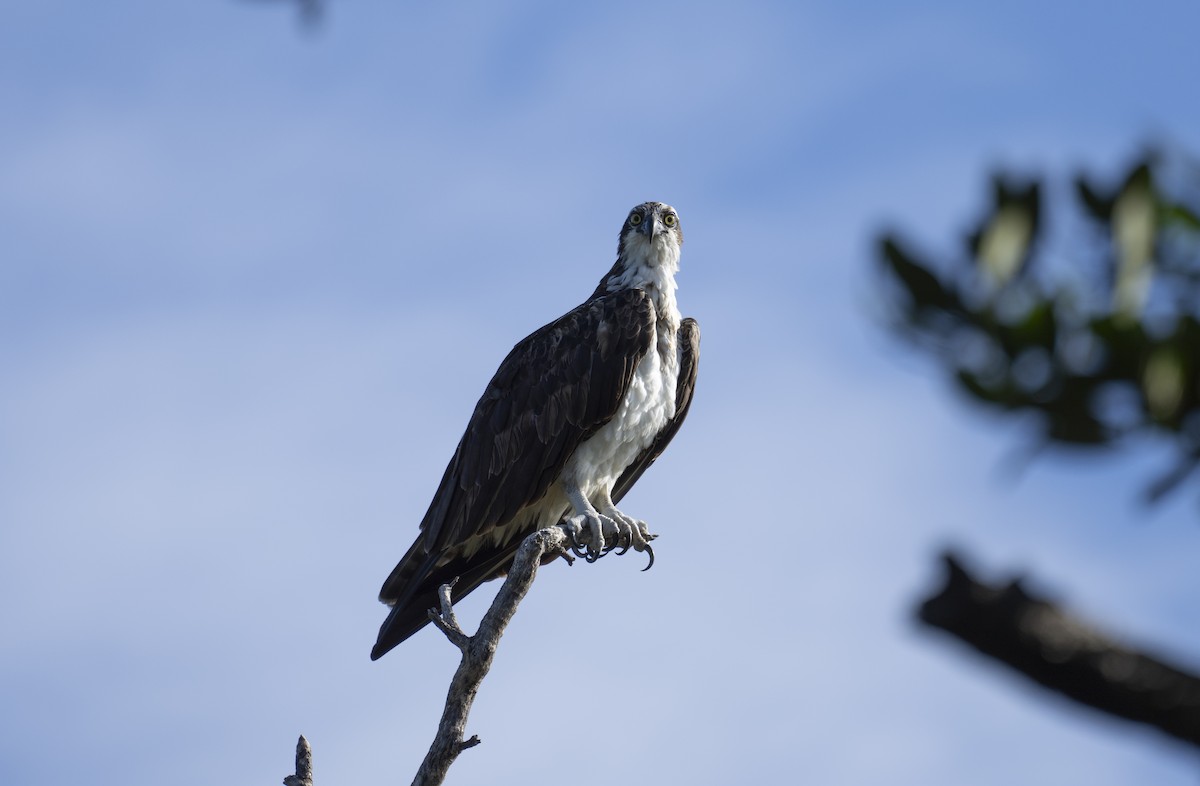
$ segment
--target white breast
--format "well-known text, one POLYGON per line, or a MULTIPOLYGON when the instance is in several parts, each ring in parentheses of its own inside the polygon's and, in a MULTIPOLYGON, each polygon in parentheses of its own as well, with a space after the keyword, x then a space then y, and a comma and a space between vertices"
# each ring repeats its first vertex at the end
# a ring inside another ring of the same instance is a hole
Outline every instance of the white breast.
POLYGON ((641 361, 635 371, 628 389, 615 416, 576 450, 564 469, 564 479, 579 485, 589 497, 599 489, 609 490, 622 473, 652 442, 661 429, 674 417, 679 363, 673 326, 666 320, 660 320, 656 345, 641 361))

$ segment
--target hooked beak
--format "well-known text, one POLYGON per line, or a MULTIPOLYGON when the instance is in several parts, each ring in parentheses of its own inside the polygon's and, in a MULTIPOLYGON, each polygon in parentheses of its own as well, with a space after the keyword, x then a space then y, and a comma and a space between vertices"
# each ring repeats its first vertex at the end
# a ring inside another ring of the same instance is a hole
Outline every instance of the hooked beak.
POLYGON ((648 216, 639 229, 646 237, 649 242, 653 243, 654 239, 663 232, 663 228, 661 220, 657 214, 648 216))

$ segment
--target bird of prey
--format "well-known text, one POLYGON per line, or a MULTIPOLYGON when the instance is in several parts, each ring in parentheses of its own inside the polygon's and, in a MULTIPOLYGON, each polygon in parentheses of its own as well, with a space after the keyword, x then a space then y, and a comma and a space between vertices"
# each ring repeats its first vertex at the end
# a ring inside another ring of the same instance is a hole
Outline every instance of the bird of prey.
POLYGON ((648 525, 621 512, 615 505, 658 457, 677 432, 691 405, 697 370, 699 331, 696 320, 682 318, 676 303, 676 278, 683 239, 678 215, 670 205, 650 201, 632 208, 621 229, 615 263, 586 301, 516 344, 485 388, 420 526, 420 534, 381 587, 380 600, 392 607, 370 656, 374 661, 428 624, 427 610, 438 605, 438 587, 457 578, 450 593, 455 602, 482 583, 505 574, 522 539, 538 529, 559 523, 567 532, 577 555, 592 561, 614 549, 644 551, 653 563, 648 525))

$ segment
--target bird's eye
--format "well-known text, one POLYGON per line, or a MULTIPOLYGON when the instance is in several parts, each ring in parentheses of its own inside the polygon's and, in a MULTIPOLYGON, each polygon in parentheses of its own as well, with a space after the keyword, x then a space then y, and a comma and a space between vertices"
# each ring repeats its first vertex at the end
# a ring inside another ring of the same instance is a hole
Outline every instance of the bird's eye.
POLYGON ((667 227, 672 228, 676 226, 677 222, 677 217, 674 213, 669 213, 664 216, 663 220, 663 224, 667 227))
POLYGON ((630 215, 629 220, 630 225, 635 227, 641 224, 643 220, 642 214, 638 213, 634 213, 630 215))

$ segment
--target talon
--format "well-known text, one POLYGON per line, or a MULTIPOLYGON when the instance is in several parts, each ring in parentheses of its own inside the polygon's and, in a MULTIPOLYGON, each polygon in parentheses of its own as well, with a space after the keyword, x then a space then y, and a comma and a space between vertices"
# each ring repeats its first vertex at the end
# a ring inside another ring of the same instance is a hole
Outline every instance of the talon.
POLYGON ((626 531, 621 533, 614 545, 621 549, 616 553, 619 555, 624 555, 634 544, 634 533, 631 531, 626 531))
MULTIPOLYGON (((575 558, 586 558, 590 547, 579 539, 578 531, 580 527, 576 525, 568 523, 561 527, 568 538, 569 544, 568 548, 575 558)), ((566 553, 567 549, 564 549, 563 555, 567 558, 569 563, 573 563, 573 559, 569 558, 566 553)))
POLYGON ((655 559, 654 553, 652 547, 647 543, 643 549, 648 553, 649 557, 649 561, 646 567, 642 569, 642 572, 648 571, 652 567, 654 563, 655 559))
MULTIPOLYGON (((649 560, 643 571, 653 566, 656 557, 648 544, 658 536, 650 533, 645 522, 631 518, 617 510, 609 500, 607 505, 600 505, 601 513, 588 505, 582 512, 562 521, 561 525, 569 542, 569 547, 564 548, 563 555, 569 562, 573 562, 567 554, 568 549, 575 557, 593 563, 614 551, 621 556, 632 550, 647 552, 649 560)), ((577 509, 586 507, 577 504, 577 509)))

